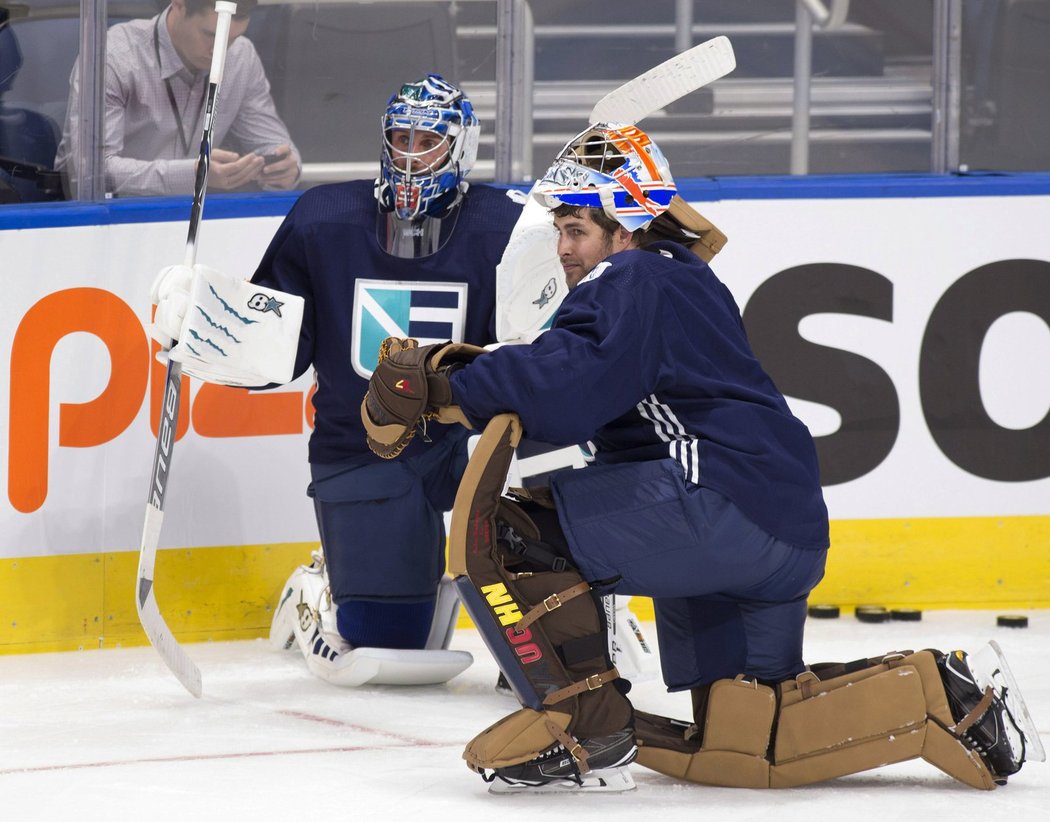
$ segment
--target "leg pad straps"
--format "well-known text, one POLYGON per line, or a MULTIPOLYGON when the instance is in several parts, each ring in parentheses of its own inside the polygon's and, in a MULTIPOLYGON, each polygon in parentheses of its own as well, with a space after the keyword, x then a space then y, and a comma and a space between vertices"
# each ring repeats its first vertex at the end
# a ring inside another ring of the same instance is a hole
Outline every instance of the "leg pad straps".
POLYGON ((809 671, 772 688, 738 679, 713 682, 701 727, 641 713, 637 714, 638 763, 675 777, 705 784, 745 787, 790 787, 808 784, 920 757, 959 781, 979 789, 992 790, 996 783, 982 759, 948 731, 952 720, 933 652, 887 656, 885 661, 823 681, 809 671))

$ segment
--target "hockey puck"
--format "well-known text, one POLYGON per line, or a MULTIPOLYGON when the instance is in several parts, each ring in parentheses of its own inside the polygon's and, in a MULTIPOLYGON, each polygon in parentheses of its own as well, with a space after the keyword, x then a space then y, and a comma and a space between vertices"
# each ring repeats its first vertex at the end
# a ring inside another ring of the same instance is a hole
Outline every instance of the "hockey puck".
POLYGON ((999 615, 997 618, 997 625, 1001 627, 1022 628, 1028 627, 1028 617, 1024 615, 999 615))
POLYGON ((898 621, 922 621, 922 611, 918 609, 902 608, 900 609, 892 609, 890 612, 891 619, 898 621))
POLYGON ((870 623, 881 623, 890 620, 890 614, 885 607, 879 606, 857 606, 855 613, 856 618, 861 622, 870 623))
POLYGON ((840 617, 840 610, 839 606, 833 605, 812 605, 808 607, 807 616, 818 619, 833 619, 840 617))

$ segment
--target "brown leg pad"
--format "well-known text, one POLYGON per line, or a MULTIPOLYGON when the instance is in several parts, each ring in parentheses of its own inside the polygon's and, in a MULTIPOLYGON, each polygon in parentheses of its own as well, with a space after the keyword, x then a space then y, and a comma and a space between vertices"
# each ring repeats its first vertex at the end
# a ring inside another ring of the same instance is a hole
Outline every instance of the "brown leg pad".
POLYGON ((711 685, 701 748, 689 740, 696 734, 696 727, 636 711, 636 736, 639 747, 637 762, 646 767, 677 778, 698 783, 734 787, 768 787, 770 766, 766 757, 776 710, 774 689, 738 678, 734 680, 719 680, 711 685))
POLYGON ((934 653, 927 651, 895 656, 885 662, 822 681, 809 671, 779 685, 780 700, 779 711, 770 706, 771 689, 723 679, 712 686, 702 744, 690 743, 690 726, 639 713, 637 731, 640 747, 637 762, 665 774, 705 784, 750 787, 792 787, 826 780, 921 756, 952 777, 975 788, 990 790, 996 786, 991 774, 979 757, 945 729, 952 723, 934 653), (771 751, 762 746, 773 735, 771 751))

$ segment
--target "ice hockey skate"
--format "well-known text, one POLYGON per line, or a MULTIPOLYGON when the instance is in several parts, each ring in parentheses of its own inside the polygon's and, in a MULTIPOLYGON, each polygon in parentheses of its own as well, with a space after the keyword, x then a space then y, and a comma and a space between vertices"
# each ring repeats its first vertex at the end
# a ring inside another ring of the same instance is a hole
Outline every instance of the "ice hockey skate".
POLYGON ((992 641, 972 656, 963 651, 955 651, 945 655, 939 662, 952 714, 957 724, 950 730, 962 739, 980 755, 1001 784, 1006 782, 1007 777, 1018 772, 1026 760, 1043 761, 1046 756, 1039 735, 1014 678, 997 643, 992 641))
POLYGON ((557 745, 537 758, 524 763, 498 768, 482 776, 490 783, 489 792, 494 794, 579 792, 590 793, 606 792, 619 793, 633 790, 636 786, 628 766, 637 754, 633 729, 625 729, 614 734, 580 741, 572 753, 562 745, 557 745), (579 754, 580 749, 586 752, 586 770, 581 769, 579 754))

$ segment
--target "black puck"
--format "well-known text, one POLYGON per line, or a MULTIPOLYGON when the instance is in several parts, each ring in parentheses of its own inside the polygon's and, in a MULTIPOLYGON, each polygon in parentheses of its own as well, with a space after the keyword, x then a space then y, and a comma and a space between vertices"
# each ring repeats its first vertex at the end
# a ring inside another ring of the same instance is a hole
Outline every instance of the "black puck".
POLYGON ((998 615, 996 621, 998 626, 1003 627, 1020 628, 1024 628, 1028 627, 1028 617, 1024 615, 998 615))
POLYGON ((918 609, 904 608, 892 609, 890 613, 892 619, 898 621, 922 621, 922 611, 918 609))
POLYGON ((807 612, 809 617, 820 619, 833 619, 840 617, 840 608, 836 605, 810 605, 807 612))
POLYGON ((855 611, 855 615, 858 620, 867 623, 881 623, 890 620, 890 614, 884 606, 875 606, 863 605, 857 607, 855 611))

